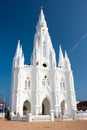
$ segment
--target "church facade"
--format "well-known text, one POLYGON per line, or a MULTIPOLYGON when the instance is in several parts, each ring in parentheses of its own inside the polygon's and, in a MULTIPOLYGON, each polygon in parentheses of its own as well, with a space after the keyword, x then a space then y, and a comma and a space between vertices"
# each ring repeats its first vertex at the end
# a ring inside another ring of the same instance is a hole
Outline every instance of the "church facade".
POLYGON ((22 46, 20 45, 20 41, 18 41, 18 43, 15 55, 13 59, 12 76, 11 98, 11 112, 15 115, 19 115, 21 116, 26 115, 30 113, 35 116, 42 115, 50 115, 50 111, 54 109, 54 115, 57 117, 62 115, 65 116, 72 117, 73 113, 73 111, 76 111, 76 98, 74 84, 73 72, 72 71, 70 62, 66 51, 64 56, 60 45, 59 50, 59 59, 58 64, 57 66, 56 60, 56 56, 52 43, 48 30, 47 24, 45 18, 43 11, 43 9, 41 9, 39 20, 36 27, 36 33, 34 39, 34 45, 33 52, 31 58, 31 64, 29 65, 25 65, 24 62, 24 55, 22 50, 22 46))

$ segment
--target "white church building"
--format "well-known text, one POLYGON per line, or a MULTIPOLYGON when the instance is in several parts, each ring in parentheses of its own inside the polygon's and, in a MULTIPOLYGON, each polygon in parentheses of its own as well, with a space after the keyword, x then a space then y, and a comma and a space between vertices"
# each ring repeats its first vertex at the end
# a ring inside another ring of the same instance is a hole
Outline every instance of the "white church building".
POLYGON ((18 41, 18 43, 15 55, 13 59, 12 76, 11 97, 11 118, 19 116, 20 117, 24 117, 30 114, 31 114, 31 117, 35 116, 35 117, 48 115, 50 117, 52 113, 50 112, 54 112, 54 117, 58 117, 65 116, 73 118, 73 113, 74 115, 77 109, 76 106, 76 98, 74 84, 73 71, 72 71, 70 62, 66 50, 64 56, 60 45, 59 50, 59 57, 58 64, 57 66, 56 60, 56 56, 48 30, 47 24, 45 18, 43 11, 43 9, 41 9, 39 20, 36 27, 36 33, 34 37, 34 43, 33 52, 30 61, 31 61, 30 65, 25 65, 24 62, 24 55, 22 50, 22 46, 20 45, 20 41, 18 41))

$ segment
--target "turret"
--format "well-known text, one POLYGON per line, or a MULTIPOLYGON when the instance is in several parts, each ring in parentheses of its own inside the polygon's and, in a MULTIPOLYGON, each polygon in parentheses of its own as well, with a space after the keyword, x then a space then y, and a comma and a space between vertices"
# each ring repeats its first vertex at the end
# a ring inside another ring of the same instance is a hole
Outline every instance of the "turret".
POLYGON ((22 50, 22 46, 20 44, 20 40, 18 40, 18 43, 16 51, 15 56, 13 60, 13 68, 20 67, 24 66, 24 55, 22 50))
POLYGON ((71 70, 71 66, 70 61, 68 57, 66 50, 65 52, 65 59, 64 57, 65 61, 65 71, 66 69, 69 73, 68 77, 69 81, 69 92, 71 99, 71 105, 73 112, 75 110, 76 112, 76 97, 75 93, 74 82, 73 71, 71 70))
POLYGON ((42 67, 46 67, 51 68, 56 67, 56 63, 55 52, 53 48, 50 36, 48 30, 47 24, 45 20, 45 16, 44 15, 43 10, 41 7, 40 17, 39 15, 39 20, 36 27, 36 32, 34 40, 34 47, 31 61, 32 61, 33 66, 42 67))
POLYGON ((59 50, 59 58, 58 67, 60 68, 64 68, 64 59, 62 49, 60 45, 59 50))
POLYGON ((71 66, 70 61, 68 57, 66 50, 65 52, 65 65, 67 70, 71 70, 71 66))
POLYGON ((59 48, 59 58, 58 67, 66 70, 71 70, 71 66, 66 50, 65 52, 65 56, 63 56, 63 54, 61 46, 59 48))

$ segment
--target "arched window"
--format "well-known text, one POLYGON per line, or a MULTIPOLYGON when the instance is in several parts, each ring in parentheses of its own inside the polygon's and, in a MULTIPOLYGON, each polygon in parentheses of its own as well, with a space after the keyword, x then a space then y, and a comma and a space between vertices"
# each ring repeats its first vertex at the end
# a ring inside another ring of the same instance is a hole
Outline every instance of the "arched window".
POLYGON ((63 92, 65 89, 65 84, 62 78, 60 82, 60 87, 63 92))
POLYGON ((65 84, 63 80, 63 89, 65 89, 65 84))
POLYGON ((43 56, 46 57, 46 42, 43 42, 43 56))
POLYGON ((27 88, 27 80, 25 80, 25 91, 27 88))
POLYGON ((30 79, 28 77, 25 81, 25 90, 31 89, 30 88, 30 79))
POLYGON ((30 80, 28 80, 28 89, 30 89, 30 80))

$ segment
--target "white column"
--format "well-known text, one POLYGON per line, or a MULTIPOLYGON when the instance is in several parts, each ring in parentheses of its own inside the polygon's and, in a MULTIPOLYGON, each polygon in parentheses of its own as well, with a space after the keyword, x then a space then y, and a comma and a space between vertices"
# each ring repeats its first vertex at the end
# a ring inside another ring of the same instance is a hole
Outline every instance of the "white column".
POLYGON ((54 110, 51 110, 50 113, 51 117, 51 121, 54 121, 54 110))
POLYGON ((32 122, 32 114, 30 112, 27 116, 27 120, 30 122, 32 122))

